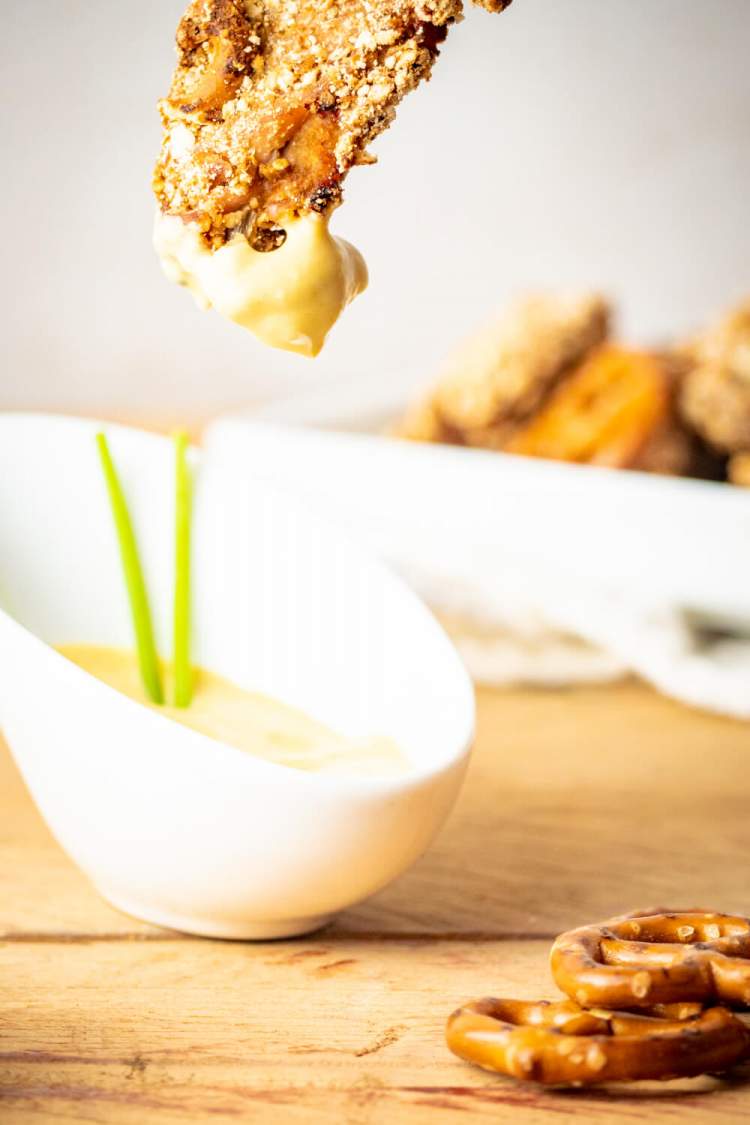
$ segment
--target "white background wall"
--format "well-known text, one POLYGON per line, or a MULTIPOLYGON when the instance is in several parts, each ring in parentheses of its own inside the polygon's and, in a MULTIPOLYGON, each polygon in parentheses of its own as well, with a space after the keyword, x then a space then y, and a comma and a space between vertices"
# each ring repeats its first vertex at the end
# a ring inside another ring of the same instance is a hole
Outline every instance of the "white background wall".
POLYGON ((361 246, 371 266, 371 288, 346 315, 316 362, 266 350, 239 329, 196 310, 187 294, 163 280, 151 248, 150 174, 160 135, 154 102, 167 86, 173 58, 171 43, 183 0, 5 0, 1 54, 3 263, 0 300, 4 357, 0 374, 0 405, 195 416, 337 375, 402 373, 403 380, 424 379, 455 338, 519 287, 568 284, 603 286, 622 301, 624 331, 645 340, 685 330, 750 288, 750 0, 519 0, 500 18, 474 9, 449 38, 433 79, 402 107, 397 125, 377 144, 381 165, 353 172, 334 228, 361 246))

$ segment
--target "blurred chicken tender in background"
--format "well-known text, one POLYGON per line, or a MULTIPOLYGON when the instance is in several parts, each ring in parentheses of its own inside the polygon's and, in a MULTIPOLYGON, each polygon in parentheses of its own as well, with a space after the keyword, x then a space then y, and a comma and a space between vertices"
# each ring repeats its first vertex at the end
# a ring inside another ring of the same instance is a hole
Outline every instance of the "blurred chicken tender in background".
POLYGON ((748 299, 683 349, 689 369, 682 386, 681 407, 686 422, 712 447, 720 453, 729 455, 729 479, 737 483, 750 484, 750 299, 748 299))
POLYGON ((678 475, 705 476, 745 484, 750 483, 750 301, 745 302, 689 344, 651 351, 624 346, 610 341, 611 307, 601 295, 532 295, 515 303, 506 313, 493 319, 451 353, 430 395, 416 404, 394 428, 394 435, 417 441, 440 442, 564 461, 678 475))

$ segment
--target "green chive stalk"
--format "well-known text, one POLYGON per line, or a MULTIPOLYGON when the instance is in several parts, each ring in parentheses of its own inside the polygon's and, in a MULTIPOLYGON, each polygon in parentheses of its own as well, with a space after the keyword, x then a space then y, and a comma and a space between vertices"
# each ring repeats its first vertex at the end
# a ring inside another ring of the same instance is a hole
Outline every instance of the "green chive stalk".
POLYGON ((192 699, 193 687, 193 676, 190 658, 190 591, 191 569, 190 555, 191 533, 191 503, 192 483, 187 457, 188 443, 187 436, 183 431, 174 434, 175 464, 175 572, 173 618, 173 638, 174 706, 179 707, 188 707, 192 699))
POLYGON ((103 433, 97 433, 96 440, 101 464, 107 488, 111 510, 118 541, 121 561, 130 607, 141 677, 148 698, 155 704, 163 704, 164 700, 159 663, 154 640, 150 608, 133 527, 125 498, 110 452, 106 437, 103 433))

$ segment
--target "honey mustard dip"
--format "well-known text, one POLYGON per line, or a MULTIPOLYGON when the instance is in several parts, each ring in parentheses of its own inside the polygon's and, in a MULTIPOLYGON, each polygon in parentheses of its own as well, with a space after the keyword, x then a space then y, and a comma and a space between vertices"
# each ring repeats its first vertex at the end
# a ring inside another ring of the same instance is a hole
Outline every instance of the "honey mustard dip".
POLYGON ((268 345, 314 358, 321 350, 327 334, 348 304, 367 287, 368 277, 365 261, 355 246, 330 234, 327 217, 311 214, 286 223, 286 240, 280 248, 266 252, 256 251, 240 233, 219 249, 209 250, 202 241, 198 227, 176 216, 158 215, 155 226, 154 244, 168 278, 188 288, 203 309, 213 307, 223 316, 242 326, 268 345))
MULTIPOLYGON (((84 644, 71 644, 58 647, 60 653, 85 671, 130 698, 174 721, 218 741, 237 748, 264 760, 295 769, 332 774, 377 777, 402 775, 410 771, 410 764, 395 742, 386 736, 351 738, 337 733, 298 710, 267 696, 246 691, 228 680, 205 670, 196 669, 194 694, 190 706, 183 708, 149 703, 142 687, 136 653, 127 650, 84 644)), ((168 699, 171 687, 170 668, 164 667, 164 680, 168 699)))

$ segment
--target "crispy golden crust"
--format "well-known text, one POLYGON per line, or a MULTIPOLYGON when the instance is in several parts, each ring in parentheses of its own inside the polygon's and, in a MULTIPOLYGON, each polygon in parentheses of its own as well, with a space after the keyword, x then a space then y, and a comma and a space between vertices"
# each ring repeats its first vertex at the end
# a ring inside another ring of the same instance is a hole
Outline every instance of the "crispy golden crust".
POLYGON ((727 454, 750 451, 750 299, 734 310, 713 327, 688 345, 683 352, 691 366, 684 380, 681 396, 681 409, 686 420, 714 449, 727 454))
POLYGON ((489 449, 503 449, 518 427, 532 417, 551 389, 607 335, 609 308, 602 296, 585 294, 572 296, 531 295, 517 302, 504 314, 493 319, 456 348, 445 362, 440 380, 431 395, 413 407, 394 429, 395 435, 412 440, 449 442, 489 449))
MULTIPOLYGON (((291 216, 311 211, 325 213, 340 202, 343 178, 354 164, 371 162, 366 146, 390 124, 399 100, 429 74, 448 26, 461 18, 463 0, 193 0, 177 30, 178 64, 168 96, 159 104, 165 135, 154 178, 154 190, 162 210, 198 222, 209 244, 218 247, 238 225, 260 249, 273 249, 283 241, 283 222, 291 216)), ((484 6, 496 12, 507 6, 506 0, 486 0, 484 6)))
POLYGON ((503 316, 492 321, 457 348, 448 358, 433 398, 435 408, 446 424, 466 434, 479 434, 490 429, 504 431, 506 426, 514 426, 530 417, 553 386, 595 346, 606 337, 610 309, 602 296, 585 294, 570 296, 534 295, 519 301, 503 316))

